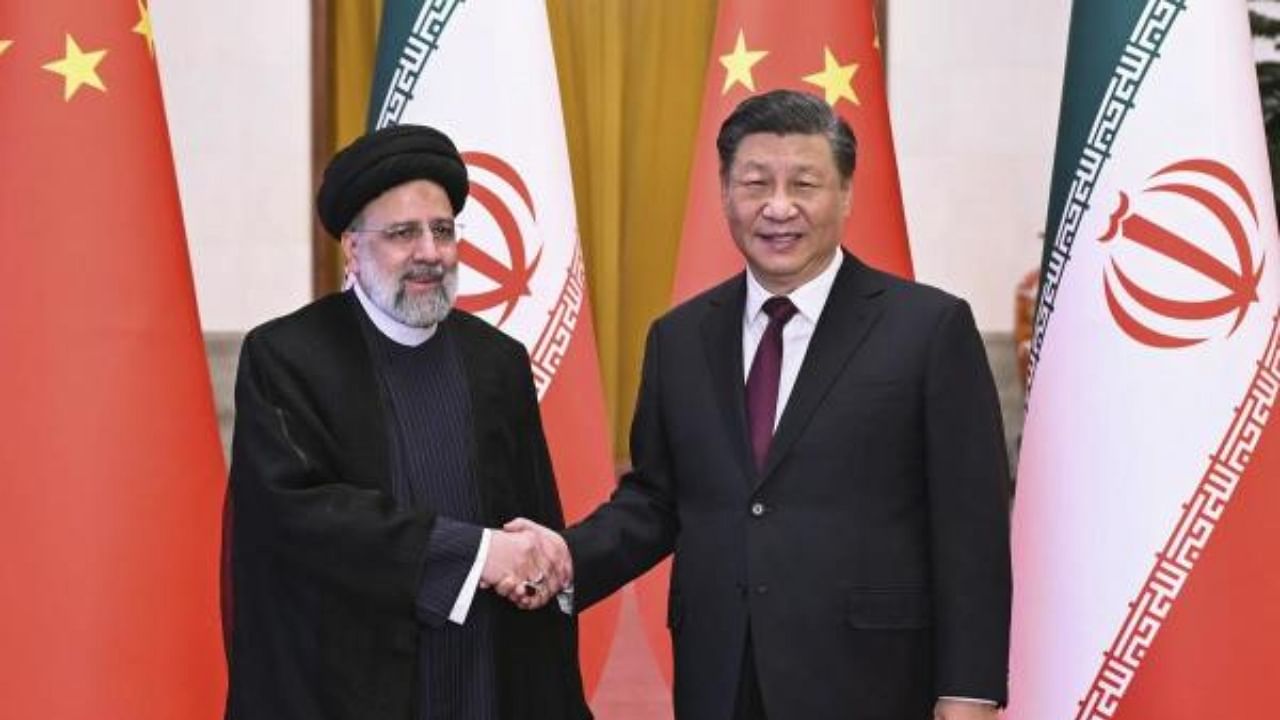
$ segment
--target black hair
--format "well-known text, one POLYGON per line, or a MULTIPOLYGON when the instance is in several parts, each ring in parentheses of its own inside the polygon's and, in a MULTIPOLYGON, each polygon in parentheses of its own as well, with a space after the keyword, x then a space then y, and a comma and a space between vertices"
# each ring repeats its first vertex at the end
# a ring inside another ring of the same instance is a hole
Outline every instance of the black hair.
POLYGON ((828 141, 842 184, 848 184, 855 168, 857 145, 855 136, 848 123, 823 100, 810 94, 791 90, 775 90, 750 97, 739 104, 722 124, 716 141, 722 182, 727 181, 730 168, 742 139, 748 135, 757 133, 823 135, 828 141))

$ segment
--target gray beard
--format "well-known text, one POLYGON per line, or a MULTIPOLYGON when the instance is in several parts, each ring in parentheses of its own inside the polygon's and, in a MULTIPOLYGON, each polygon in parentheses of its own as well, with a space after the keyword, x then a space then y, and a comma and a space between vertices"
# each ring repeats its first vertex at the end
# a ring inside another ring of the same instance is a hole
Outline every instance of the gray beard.
POLYGON ((452 309, 457 293, 457 267, 447 268, 423 264, 411 265, 409 269, 395 277, 382 273, 372 257, 361 257, 356 278, 362 289, 377 307, 389 316, 407 326, 422 328, 430 327, 442 321, 452 309), (419 274, 438 277, 442 280, 439 288, 420 296, 409 296, 405 289, 405 277, 419 274))

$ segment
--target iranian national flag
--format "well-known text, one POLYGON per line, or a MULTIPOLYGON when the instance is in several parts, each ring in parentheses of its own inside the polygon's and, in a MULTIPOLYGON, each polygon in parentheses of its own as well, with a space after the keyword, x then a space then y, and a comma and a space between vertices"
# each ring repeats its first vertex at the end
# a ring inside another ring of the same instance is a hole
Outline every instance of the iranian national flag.
POLYGON ((1280 384, 1280 249, 1244 0, 1076 0, 1073 13, 1039 305, 1033 341, 1033 371, 1014 517, 1015 589, 1010 717, 1020 720, 1266 717, 1273 714, 1280 663, 1275 647, 1280 630, 1280 431, 1275 406, 1280 384))
MULTIPOLYGON (((562 501, 570 523, 594 509, 614 488, 610 434, 606 418, 589 299, 587 295, 557 76, 544 3, 531 0, 492 2, 389 0, 385 2, 370 112, 371 128, 411 122, 436 127, 453 138, 469 167, 471 196, 458 220, 465 225, 459 251, 461 265, 458 304, 524 343, 529 352, 562 501)), ((582 616, 580 658, 588 694, 594 688, 607 655, 617 614, 617 601, 612 599, 582 616)))
POLYGON ((0 214, 6 263, 4 302, 0 305, 0 640, 0 718, 210 720, 222 716, 225 682, 218 599, 220 526, 225 477, 157 71, 148 5, 139 0, 48 0, 0 5, 0 214))

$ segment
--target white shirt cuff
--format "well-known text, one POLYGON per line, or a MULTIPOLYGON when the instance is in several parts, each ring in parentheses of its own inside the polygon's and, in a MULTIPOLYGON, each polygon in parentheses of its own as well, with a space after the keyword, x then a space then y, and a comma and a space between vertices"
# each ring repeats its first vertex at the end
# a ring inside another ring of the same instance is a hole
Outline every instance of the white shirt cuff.
POLYGON ((459 594, 448 617, 450 622, 460 625, 464 624, 477 591, 480 579, 489 549, 492 530, 485 528, 482 532, 482 536, 475 560, 469 573, 463 583, 459 594))
POLYGON ((573 585, 569 584, 558 593, 556 597, 557 605, 562 613, 570 616, 574 615, 574 592, 573 585))

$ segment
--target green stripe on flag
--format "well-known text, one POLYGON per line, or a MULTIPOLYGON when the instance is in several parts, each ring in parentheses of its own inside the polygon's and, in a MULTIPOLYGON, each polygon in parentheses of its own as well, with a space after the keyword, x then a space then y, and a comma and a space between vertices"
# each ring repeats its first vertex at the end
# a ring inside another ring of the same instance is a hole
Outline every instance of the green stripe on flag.
POLYGON ((1075 0, 1072 9, 1067 58, 1064 79, 1046 233, 1046 255, 1060 220, 1068 191, 1088 134, 1126 44, 1146 5, 1148 0, 1075 0))
POLYGON ((439 41, 455 12, 467 0, 384 0, 374 75, 366 124, 371 130, 398 123, 405 104, 416 90, 420 73, 438 46, 439 41))
POLYGON ((1126 115, 1137 103, 1140 90, 1178 16, 1186 9, 1187 0, 1076 0, 1073 7, 1045 242, 1042 258, 1040 291, 1030 349, 1029 386, 1035 372, 1058 287, 1063 279, 1080 220, 1089 208, 1094 185, 1111 156, 1113 144, 1121 132, 1126 115))

